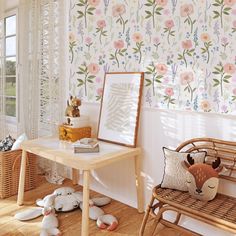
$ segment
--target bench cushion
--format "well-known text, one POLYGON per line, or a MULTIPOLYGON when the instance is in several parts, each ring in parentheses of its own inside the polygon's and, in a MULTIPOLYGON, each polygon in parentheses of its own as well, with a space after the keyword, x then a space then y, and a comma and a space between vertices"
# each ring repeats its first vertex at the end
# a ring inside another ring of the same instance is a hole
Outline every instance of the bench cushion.
POLYGON ((236 229, 236 198, 221 194, 218 193, 215 198, 211 201, 207 202, 202 201, 191 197, 190 193, 171 189, 161 188, 159 184, 158 186, 153 189, 153 193, 156 199, 165 204, 167 204, 173 207, 189 213, 193 214, 202 218, 222 224, 233 229, 236 229))

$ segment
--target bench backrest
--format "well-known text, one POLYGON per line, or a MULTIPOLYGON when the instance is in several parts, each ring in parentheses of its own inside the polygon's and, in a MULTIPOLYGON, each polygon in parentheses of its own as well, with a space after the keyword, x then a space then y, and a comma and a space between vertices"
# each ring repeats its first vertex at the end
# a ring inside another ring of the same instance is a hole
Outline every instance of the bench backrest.
POLYGON ((183 143, 178 147, 177 147, 176 151, 185 152, 190 152, 188 153, 194 152, 205 151, 207 152, 207 156, 205 161, 206 163, 211 165, 211 164, 218 156, 221 160, 221 166, 223 166, 227 169, 220 175, 220 178, 223 178, 232 181, 236 182, 236 142, 226 141, 218 139, 208 138, 195 138, 197 139, 192 139, 188 140, 183 143))

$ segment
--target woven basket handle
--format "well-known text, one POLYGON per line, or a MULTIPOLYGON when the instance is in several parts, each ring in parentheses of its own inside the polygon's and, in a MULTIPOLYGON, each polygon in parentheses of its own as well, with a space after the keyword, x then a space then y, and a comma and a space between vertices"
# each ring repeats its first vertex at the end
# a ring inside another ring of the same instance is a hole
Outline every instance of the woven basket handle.
MULTIPOLYGON (((14 164, 13 162, 12 170, 14 171, 18 163, 20 162, 22 154, 19 154, 15 159, 14 164)), ((26 153, 26 164, 28 167, 29 163, 28 156, 26 153)))

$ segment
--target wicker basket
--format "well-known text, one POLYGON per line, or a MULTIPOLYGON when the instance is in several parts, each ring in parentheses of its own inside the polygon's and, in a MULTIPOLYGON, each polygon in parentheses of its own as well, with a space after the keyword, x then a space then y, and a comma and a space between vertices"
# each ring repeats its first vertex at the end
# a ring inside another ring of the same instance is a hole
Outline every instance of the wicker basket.
MULTIPOLYGON (((21 160, 22 150, 13 150, 15 151, 0 152, 0 198, 6 198, 17 194, 18 190, 20 171, 20 166, 21 160)), ((26 165, 25 184, 25 191, 32 189, 36 187, 37 167, 37 159, 35 155, 30 153, 27 153, 26 165)))

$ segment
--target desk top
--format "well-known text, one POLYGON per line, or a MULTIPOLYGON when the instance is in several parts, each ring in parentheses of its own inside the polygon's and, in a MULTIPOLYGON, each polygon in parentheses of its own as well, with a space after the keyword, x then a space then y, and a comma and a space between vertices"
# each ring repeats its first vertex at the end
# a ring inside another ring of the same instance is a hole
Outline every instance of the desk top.
POLYGON ((37 139, 24 141, 21 145, 21 149, 33 153, 42 157, 56 162, 73 168, 84 170, 89 170, 99 168, 108 165, 113 162, 121 160, 125 158, 133 157, 141 153, 141 148, 131 148, 115 144, 99 141, 100 152, 96 153, 74 153, 74 150, 72 146, 72 143, 60 140, 55 137, 44 137, 37 139))

